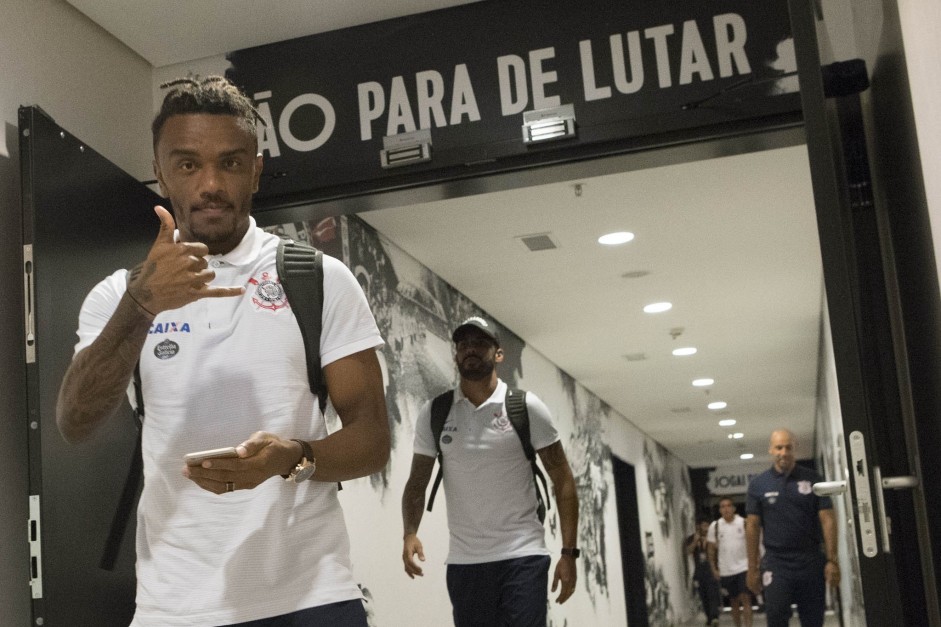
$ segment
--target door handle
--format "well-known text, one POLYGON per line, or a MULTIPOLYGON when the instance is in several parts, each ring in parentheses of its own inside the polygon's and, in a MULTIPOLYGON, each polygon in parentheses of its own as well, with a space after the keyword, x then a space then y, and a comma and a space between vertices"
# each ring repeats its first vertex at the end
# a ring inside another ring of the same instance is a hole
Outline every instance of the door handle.
POLYGON ((916 476, 881 477, 881 470, 879 466, 873 466, 873 474, 876 485, 876 497, 883 549, 884 553, 891 553, 890 532, 890 520, 886 513, 884 494, 884 490, 889 489, 912 489, 918 486, 920 482, 916 476))
POLYGON ((847 490, 847 483, 844 479, 837 481, 830 481, 814 483, 813 486, 813 491, 816 496, 832 496, 844 494, 847 490))

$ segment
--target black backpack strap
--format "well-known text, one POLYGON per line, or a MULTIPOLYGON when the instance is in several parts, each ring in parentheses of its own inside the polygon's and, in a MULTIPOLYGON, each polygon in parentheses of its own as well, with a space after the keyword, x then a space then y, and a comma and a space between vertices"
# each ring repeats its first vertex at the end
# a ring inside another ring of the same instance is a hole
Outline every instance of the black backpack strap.
POLYGON ((137 434, 135 448, 118 504, 114 513, 102 556, 99 563, 99 567, 109 571, 113 570, 127 527, 133 511, 135 501, 141 486, 143 475, 142 448, 142 426, 144 414, 144 409, 139 360, 135 367, 133 377, 136 405, 134 410, 135 424, 137 428, 137 434))
POLYGON ((279 243, 276 260, 278 275, 299 325, 305 348, 309 385, 312 392, 318 396, 321 412, 325 411, 328 395, 325 381, 322 374, 320 354, 320 341, 322 326, 323 298, 323 265, 322 252, 311 246, 283 238, 279 243))
POLYGON ((526 391, 508 387, 505 398, 505 404, 507 412, 507 416, 519 438, 525 455, 532 468, 537 498, 537 515, 540 522, 544 522, 547 509, 551 508, 547 482, 543 473, 536 462, 536 454, 531 442, 528 410, 526 404, 526 391), (540 491, 540 481, 542 485, 542 491, 540 491))
POLYGON ((435 496, 443 476, 443 469, 442 454, 440 444, 440 438, 448 415, 453 404, 454 394, 453 389, 440 394, 431 402, 430 421, 433 438, 437 450, 438 470, 429 498, 427 507, 427 511, 432 511, 435 496))

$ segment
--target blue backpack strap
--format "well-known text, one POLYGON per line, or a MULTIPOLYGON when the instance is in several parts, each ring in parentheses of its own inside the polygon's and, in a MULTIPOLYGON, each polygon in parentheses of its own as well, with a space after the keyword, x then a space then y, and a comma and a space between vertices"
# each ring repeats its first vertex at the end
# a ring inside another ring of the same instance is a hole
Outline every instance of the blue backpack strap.
POLYGON ((433 438, 437 450, 438 470, 429 498, 427 507, 427 511, 432 511, 435 496, 443 477, 443 464, 440 440, 444 425, 453 403, 454 395, 454 389, 445 392, 434 398, 431 404, 430 421, 433 438))
POLYGON ((299 326, 304 344, 308 374, 308 379, 311 392, 317 395, 322 414, 325 410, 328 396, 325 380, 322 373, 320 353, 320 342, 322 327, 323 297, 323 263, 322 252, 311 246, 288 239, 282 239, 279 243, 276 258, 277 273, 299 326))
POLYGON ((505 403, 508 417, 520 440, 524 453, 532 468, 537 498, 537 515, 540 522, 544 522, 547 509, 552 507, 549 497, 547 482, 544 475, 536 462, 536 454, 531 442, 531 437, 528 410, 526 404, 526 391, 508 387, 506 392, 505 403), (540 481, 542 485, 542 491, 540 491, 540 481))

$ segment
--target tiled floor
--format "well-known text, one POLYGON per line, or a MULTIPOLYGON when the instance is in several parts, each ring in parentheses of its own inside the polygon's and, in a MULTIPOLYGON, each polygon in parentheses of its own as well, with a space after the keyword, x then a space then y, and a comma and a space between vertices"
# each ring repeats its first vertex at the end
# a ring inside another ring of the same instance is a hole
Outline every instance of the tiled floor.
MULTIPOLYGON (((686 622, 677 624, 676 627, 703 627, 705 624, 705 618, 701 613, 693 620, 686 622)), ((828 612, 824 623, 825 627, 836 627, 840 624, 838 618, 835 614, 828 612)), ((767 623, 764 614, 754 613, 752 627, 766 627, 767 623)), ((734 625, 730 612, 725 612, 720 619, 720 625, 723 627, 730 627, 734 625)), ((794 616, 789 623, 795 627, 799 627, 799 621, 795 612, 794 616)))

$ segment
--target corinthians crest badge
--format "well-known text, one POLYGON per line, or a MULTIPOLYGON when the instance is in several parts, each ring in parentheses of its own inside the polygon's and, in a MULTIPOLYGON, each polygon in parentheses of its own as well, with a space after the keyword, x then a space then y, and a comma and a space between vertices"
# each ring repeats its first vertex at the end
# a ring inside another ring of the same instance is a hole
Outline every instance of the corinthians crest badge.
POLYGON ((283 286, 279 282, 272 279, 268 272, 264 272, 261 276, 260 280, 253 277, 247 282, 255 286, 255 292, 252 298, 252 302, 259 307, 265 309, 273 311, 286 307, 288 304, 283 286))

